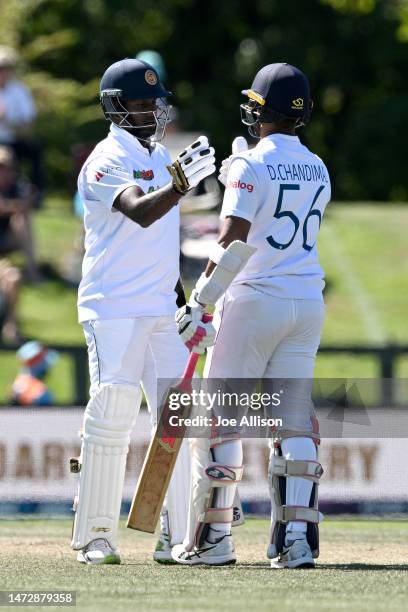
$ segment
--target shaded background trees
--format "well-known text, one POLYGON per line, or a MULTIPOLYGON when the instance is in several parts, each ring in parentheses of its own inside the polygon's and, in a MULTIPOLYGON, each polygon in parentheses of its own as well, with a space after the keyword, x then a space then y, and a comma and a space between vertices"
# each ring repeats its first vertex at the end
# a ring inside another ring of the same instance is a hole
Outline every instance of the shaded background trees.
POLYGON ((408 59, 408 6, 406 0, 292 0, 283 3, 277 0, 79 0, 1 0, 0 43, 15 45, 22 57, 24 80, 33 90, 40 112, 37 131, 45 146, 49 185, 55 191, 72 189, 72 146, 79 142, 95 142, 107 131, 98 106, 98 87, 100 76, 109 64, 125 56, 132 57, 142 49, 155 49, 164 56, 168 76, 167 85, 173 92, 183 128, 208 132, 216 146, 219 160, 228 153, 232 136, 245 131, 239 120, 240 91, 249 85, 255 72, 264 64, 276 61, 287 61, 301 67, 310 77, 315 105, 312 122, 301 138, 327 162, 333 178, 335 198, 405 201, 408 197, 408 174, 405 169, 404 128, 408 123, 408 88, 406 82, 408 59))

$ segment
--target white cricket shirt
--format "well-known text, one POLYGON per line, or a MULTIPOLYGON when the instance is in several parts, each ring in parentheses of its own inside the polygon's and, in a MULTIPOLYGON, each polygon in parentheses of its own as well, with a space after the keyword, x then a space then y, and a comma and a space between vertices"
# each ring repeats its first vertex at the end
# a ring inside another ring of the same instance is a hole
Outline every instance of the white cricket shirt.
POLYGON ((274 134, 260 140, 255 148, 235 155, 230 165, 221 213, 221 219, 231 215, 247 219, 251 224, 247 242, 258 249, 232 284, 249 284, 266 293, 279 297, 305 299, 322 299, 323 280, 324 274, 319 262, 316 242, 323 214, 331 196, 330 178, 322 160, 302 145, 297 136, 274 134))
POLYGON ((96 319, 127 318, 142 316, 157 316, 173 314, 176 309, 176 299, 175 286, 179 277, 179 210, 177 205, 148 228, 143 228, 112 207, 117 196, 129 186, 137 185, 146 193, 156 190, 170 182, 170 176, 166 167, 171 161, 167 150, 160 144, 156 144, 151 153, 132 135, 112 124, 108 136, 97 145, 83 166, 78 179, 78 190, 84 204, 85 250, 82 271, 83 276, 79 287, 78 308, 80 322, 96 319))

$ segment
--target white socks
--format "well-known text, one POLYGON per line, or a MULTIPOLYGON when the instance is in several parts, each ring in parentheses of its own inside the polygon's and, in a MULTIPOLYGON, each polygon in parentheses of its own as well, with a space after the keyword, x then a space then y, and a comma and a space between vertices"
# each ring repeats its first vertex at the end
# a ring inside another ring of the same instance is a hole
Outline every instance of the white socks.
MULTIPOLYGON (((282 440, 281 447, 283 457, 288 460, 309 460, 316 461, 317 457, 317 453, 315 445, 311 438, 301 437, 294 437, 282 440)), ((313 483, 306 479, 299 477, 286 477, 286 505, 292 506, 309 506, 313 483)), ((306 522, 293 521, 288 523, 286 529, 286 533, 295 531, 298 538, 300 533, 306 534, 307 526, 306 522)))

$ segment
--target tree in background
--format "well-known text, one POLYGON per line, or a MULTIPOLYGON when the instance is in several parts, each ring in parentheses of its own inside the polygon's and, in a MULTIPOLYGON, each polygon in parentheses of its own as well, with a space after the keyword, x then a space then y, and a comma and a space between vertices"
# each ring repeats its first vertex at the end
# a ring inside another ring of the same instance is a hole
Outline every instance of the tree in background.
POLYGON ((174 102, 180 110, 184 128, 207 132, 216 146, 220 161, 227 153, 233 136, 244 132, 239 119, 240 90, 249 86, 256 71, 267 62, 287 61, 301 67, 310 77, 316 108, 313 119, 301 138, 328 161, 334 184, 334 197, 341 199, 406 200, 408 196, 408 176, 403 155, 403 126, 408 123, 408 91, 405 75, 408 57, 408 6, 405 0, 296 0, 283 3, 276 0, 205 0, 5 0, 1 0, 0 44, 14 44, 25 62, 25 81, 33 90, 40 112, 38 132, 46 146, 47 164, 51 186, 54 190, 67 191, 72 173, 72 146, 78 142, 96 142, 107 129, 97 104, 99 78, 109 64, 125 56, 132 57, 143 48, 156 49, 164 56, 169 77, 167 85, 175 92, 174 102))

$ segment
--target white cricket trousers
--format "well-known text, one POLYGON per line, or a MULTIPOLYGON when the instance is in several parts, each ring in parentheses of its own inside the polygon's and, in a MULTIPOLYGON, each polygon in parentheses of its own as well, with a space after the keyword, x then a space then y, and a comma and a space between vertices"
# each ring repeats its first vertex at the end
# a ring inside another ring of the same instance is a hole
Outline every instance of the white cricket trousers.
POLYGON ((92 397, 100 387, 107 384, 142 385, 146 395, 153 421, 156 422, 157 402, 157 380, 180 378, 188 359, 189 353, 179 336, 172 316, 161 317, 145 317, 88 321, 83 324, 84 332, 88 348, 90 380, 90 396, 92 397))
POLYGON ((263 293, 247 285, 237 285, 231 287, 217 304, 213 322, 217 330, 216 345, 209 350, 205 368, 205 376, 213 378, 295 378, 304 379, 313 377, 316 353, 319 345, 325 313, 324 301, 305 299, 283 299, 263 293))
MULTIPOLYGON (((103 385, 127 385, 142 386, 145 393, 153 426, 157 421, 157 408, 163 397, 157 397, 158 391, 157 381, 161 379, 174 380, 180 378, 186 365, 189 354, 177 331, 173 316, 162 316, 88 321, 82 325, 88 347, 90 379, 91 383, 90 392, 92 398, 103 385)), ((167 524, 172 545, 179 543, 183 540, 187 518, 190 478, 190 458, 187 440, 181 447, 168 490, 162 515, 167 516, 164 520, 167 524)), ((162 384, 160 396, 165 392, 165 388, 162 384)), ((135 406, 135 413, 139 411, 139 406, 135 406)))

